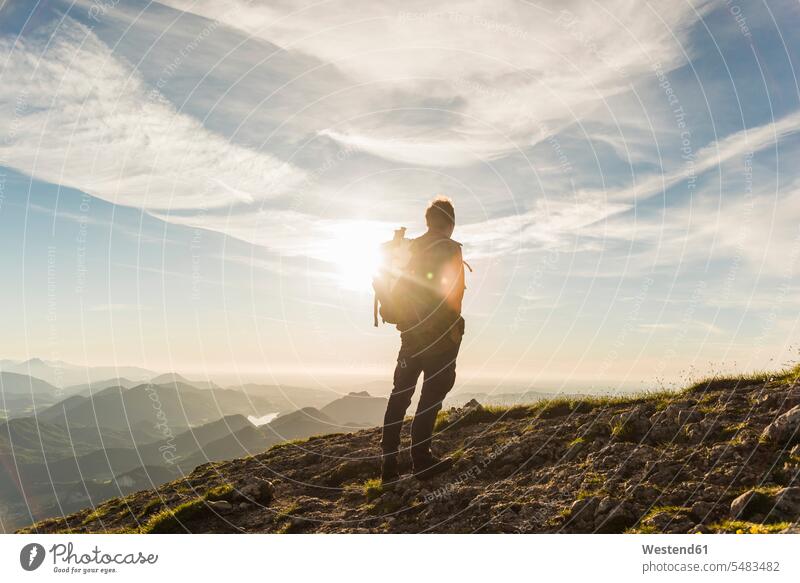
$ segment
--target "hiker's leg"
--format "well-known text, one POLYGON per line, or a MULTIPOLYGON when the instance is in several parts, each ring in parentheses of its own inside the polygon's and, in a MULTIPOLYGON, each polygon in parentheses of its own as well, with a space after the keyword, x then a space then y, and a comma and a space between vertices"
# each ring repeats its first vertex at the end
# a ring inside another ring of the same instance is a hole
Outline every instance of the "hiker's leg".
POLYGON ((420 399, 411 429, 412 447, 412 459, 421 459, 430 457, 430 446, 437 415, 441 409, 443 400, 454 385, 456 377, 456 359, 458 354, 459 344, 455 347, 439 355, 426 357, 423 366, 425 376, 421 392, 420 399))
POLYGON ((419 377, 422 372, 420 358, 405 358, 401 352, 394 374, 393 389, 388 401, 384 421, 381 445, 384 454, 394 454, 398 451, 403 420, 413 395, 419 377))

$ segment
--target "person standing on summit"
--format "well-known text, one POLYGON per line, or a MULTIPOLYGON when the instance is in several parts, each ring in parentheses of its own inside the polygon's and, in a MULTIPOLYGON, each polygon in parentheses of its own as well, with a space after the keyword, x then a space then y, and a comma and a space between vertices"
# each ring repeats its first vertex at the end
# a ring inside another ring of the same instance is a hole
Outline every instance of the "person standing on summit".
POLYGON ((401 343, 393 380, 393 388, 385 413, 382 437, 382 481, 386 483, 399 479, 398 455, 403 419, 411 401, 420 375, 424 375, 419 402, 411 427, 411 454, 414 475, 419 479, 427 479, 449 469, 453 463, 451 459, 437 459, 431 452, 432 435, 437 415, 447 394, 453 387, 456 376, 456 362, 465 327, 461 314, 465 285, 464 265, 461 244, 451 239, 455 226, 455 209, 449 198, 438 197, 428 205, 425 215, 428 232, 410 242, 408 263, 394 293, 398 305, 396 323, 401 335, 401 343))

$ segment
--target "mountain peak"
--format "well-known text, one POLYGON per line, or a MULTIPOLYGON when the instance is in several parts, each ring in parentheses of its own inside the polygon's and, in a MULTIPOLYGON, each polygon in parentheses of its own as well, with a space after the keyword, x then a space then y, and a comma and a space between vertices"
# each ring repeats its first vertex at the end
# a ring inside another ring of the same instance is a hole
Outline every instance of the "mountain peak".
POLYGON ((362 391, 356 391, 350 392, 349 391, 348 396, 361 397, 371 398, 371 396, 369 392, 365 390, 362 391))
POLYGON ((160 384, 178 382, 188 384, 192 384, 186 378, 181 375, 177 373, 171 372, 173 373, 165 373, 155 376, 148 381, 153 384, 160 384))

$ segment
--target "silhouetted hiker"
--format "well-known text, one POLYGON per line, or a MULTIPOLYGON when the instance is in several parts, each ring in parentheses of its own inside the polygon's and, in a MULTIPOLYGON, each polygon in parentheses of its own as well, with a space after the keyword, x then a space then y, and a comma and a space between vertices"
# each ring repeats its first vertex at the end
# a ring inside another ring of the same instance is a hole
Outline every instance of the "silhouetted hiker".
MULTIPOLYGON (((401 346, 394 375, 393 386, 385 414, 382 438, 382 481, 389 482, 398 479, 398 451, 403 420, 420 376, 424 375, 419 403, 411 428, 411 455, 415 477, 427 479, 452 467, 452 459, 436 459, 431 452, 431 441, 436 418, 445 397, 454 385, 456 374, 456 360, 464 331, 464 322, 461 313, 465 282, 461 245, 450 238, 455 226, 454 207, 449 199, 441 197, 431 202, 426 211, 427 233, 410 242, 408 263, 388 297, 376 289, 376 297, 381 300, 381 314, 385 321, 396 324, 401 333, 401 346)), ((399 230, 394 242, 398 243, 405 230, 399 230)))

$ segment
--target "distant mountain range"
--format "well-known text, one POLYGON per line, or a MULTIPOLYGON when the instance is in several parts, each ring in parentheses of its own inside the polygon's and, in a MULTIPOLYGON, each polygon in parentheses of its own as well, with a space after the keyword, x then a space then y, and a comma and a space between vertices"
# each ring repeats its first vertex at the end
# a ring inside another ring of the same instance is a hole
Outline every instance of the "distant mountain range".
POLYGON ((186 474, 203 463, 255 455, 278 443, 322 434, 339 433, 380 425, 387 400, 359 391, 342 396, 334 392, 308 388, 250 384, 224 389, 212 382, 189 380, 175 373, 157 375, 145 369, 100 367, 105 372, 117 375, 69 385, 51 370, 58 364, 34 359, 21 363, 0 360, 0 406, 5 420, 0 419, 0 524, 6 533, 38 519, 55 516, 138 490, 152 488, 186 474), (30 370, 61 381, 60 385, 17 371, 30 370), (278 416, 265 425, 255 426, 247 418, 263 418, 271 414, 278 416))
POLYGON ((98 425, 104 427, 126 427, 143 421, 165 426, 173 430, 204 424, 234 413, 261 415, 274 411, 274 406, 269 400, 232 389, 199 389, 186 383, 158 384, 147 383, 128 389, 119 386, 106 388, 88 397, 74 395, 37 413, 37 418, 46 422, 80 425, 98 425))
POLYGON ((104 366, 86 367, 72 364, 61 361, 47 361, 37 358, 33 358, 25 361, 0 360, 0 371, 22 374, 40 379, 54 386, 61 388, 94 382, 115 377, 123 377, 138 381, 142 381, 155 377, 157 373, 140 367, 120 366, 104 366))

